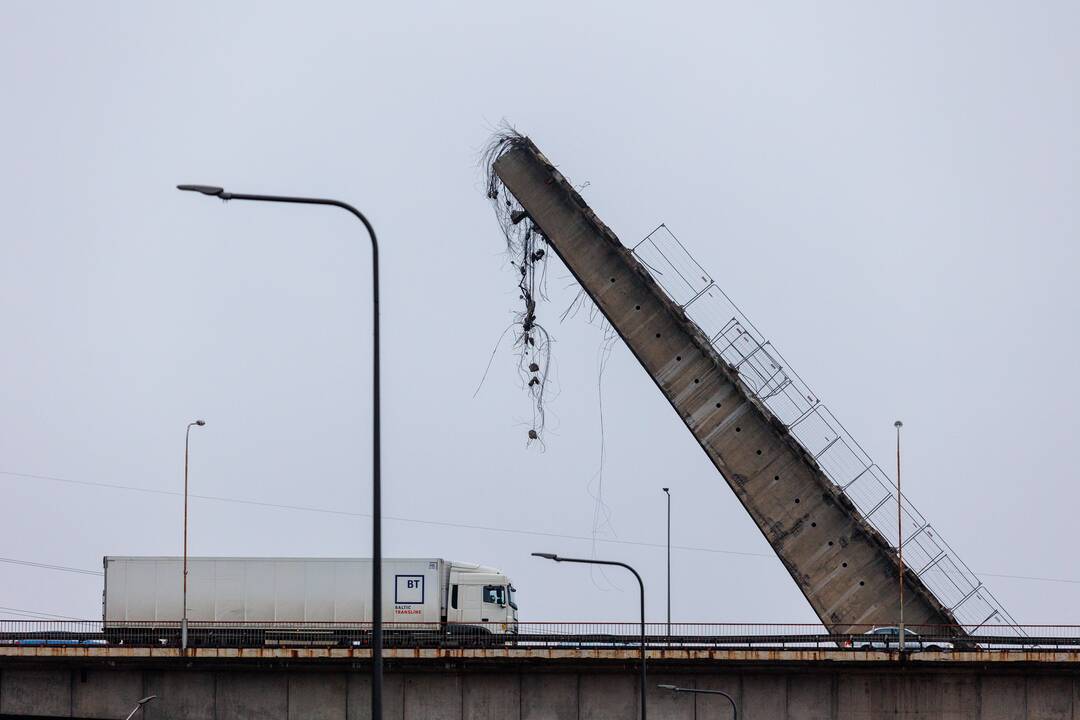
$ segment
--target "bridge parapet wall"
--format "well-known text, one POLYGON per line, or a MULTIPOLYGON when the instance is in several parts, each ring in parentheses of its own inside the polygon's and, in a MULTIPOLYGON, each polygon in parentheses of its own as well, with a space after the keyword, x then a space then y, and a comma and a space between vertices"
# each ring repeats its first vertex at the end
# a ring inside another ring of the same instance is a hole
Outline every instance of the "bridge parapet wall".
MULTIPOLYGON (((1016 653, 984 654, 968 661, 963 653, 900 661, 893 654, 872 652, 837 657, 800 651, 733 651, 730 657, 656 659, 649 677, 648 712, 666 720, 731 718, 730 708, 718 696, 675 694, 655 688, 655 683, 728 691, 740 705, 740 718, 780 720, 915 717, 985 720, 996 718, 1080 720, 1080 654, 1060 653, 1021 656, 1016 653)), ((369 719, 370 676, 364 659, 343 660, 332 656, 183 658, 149 654, 117 656, 45 653, 0 656, 0 717, 123 718, 139 697, 158 695, 146 708, 147 720, 229 720, 247 718, 274 720, 369 719)), ((385 717, 389 720, 627 720, 638 718, 638 674, 632 656, 596 657, 582 651, 557 657, 508 658, 460 656, 390 657, 385 690, 385 717)))

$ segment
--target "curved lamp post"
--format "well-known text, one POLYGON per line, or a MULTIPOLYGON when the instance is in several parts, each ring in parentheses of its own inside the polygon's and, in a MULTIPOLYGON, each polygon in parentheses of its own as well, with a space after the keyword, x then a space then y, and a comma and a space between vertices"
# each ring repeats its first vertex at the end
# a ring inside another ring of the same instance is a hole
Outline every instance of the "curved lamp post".
POLYGON ((708 694, 724 696, 731 704, 733 711, 733 720, 737 720, 738 715, 737 706, 734 699, 730 695, 723 691, 707 689, 701 689, 685 688, 664 684, 660 684, 656 686, 661 689, 669 690, 676 693, 681 692, 686 692, 694 694, 708 694))
POLYGON ((641 577, 636 570, 629 565, 618 561, 562 557, 552 553, 532 553, 533 556, 551 560, 557 562, 563 562, 617 566, 627 569, 633 574, 639 583, 640 593, 640 636, 641 682, 640 698, 641 719, 646 720, 646 642, 644 585, 641 577))
POLYGON ((372 248, 373 294, 373 536, 372 553, 373 557, 372 576, 372 720, 382 720, 383 657, 382 652, 382 606, 381 489, 380 358, 378 245, 375 231, 366 217, 354 207, 338 200, 318 198, 251 194, 227 192, 221 187, 201 185, 177 185, 178 190, 196 192, 223 200, 241 200, 312 205, 326 205, 340 208, 350 213, 362 222, 370 238, 372 248))
POLYGON ((903 550, 902 505, 902 499, 900 473, 901 469, 901 449, 900 445, 902 421, 898 420, 893 423, 896 430, 897 451, 896 455, 897 471, 897 519, 898 541, 897 545, 899 576, 899 608, 898 649, 902 654, 905 649, 905 639, 906 635, 904 617, 904 573, 903 550))
POLYGON ((181 647, 182 653, 186 653, 188 644, 188 615, 187 592, 188 570, 188 479, 190 430, 193 426, 202 427, 206 425, 205 420, 199 419, 188 424, 186 429, 185 440, 184 467, 184 506, 183 529, 183 581, 181 635, 181 647))

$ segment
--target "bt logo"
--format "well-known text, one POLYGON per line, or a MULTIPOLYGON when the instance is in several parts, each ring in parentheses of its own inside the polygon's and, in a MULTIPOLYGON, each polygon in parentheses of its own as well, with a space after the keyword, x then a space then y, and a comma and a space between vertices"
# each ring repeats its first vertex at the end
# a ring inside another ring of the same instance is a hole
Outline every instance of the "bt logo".
POLYGON ((395 604, 423 604, 425 599, 424 596, 424 576, 420 575, 395 575, 395 604))

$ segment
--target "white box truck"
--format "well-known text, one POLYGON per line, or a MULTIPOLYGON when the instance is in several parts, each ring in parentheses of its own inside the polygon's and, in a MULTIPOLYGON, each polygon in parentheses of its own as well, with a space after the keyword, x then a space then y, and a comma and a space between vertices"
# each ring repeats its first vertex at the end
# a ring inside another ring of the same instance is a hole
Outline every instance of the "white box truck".
MULTIPOLYGON (((372 619, 371 594, 371 559, 350 558, 304 558, 188 557, 187 613, 190 644, 207 644, 248 632, 246 639, 262 644, 302 634, 334 642, 363 639, 372 619)), ((388 643, 401 636, 422 633, 513 633, 517 631, 515 592, 509 578, 495 568, 434 558, 411 559, 387 558, 383 560, 382 594, 383 618, 388 643)), ((137 631, 170 643, 177 639, 183 612, 183 559, 179 557, 104 557, 103 625, 107 638, 117 643, 137 631)))

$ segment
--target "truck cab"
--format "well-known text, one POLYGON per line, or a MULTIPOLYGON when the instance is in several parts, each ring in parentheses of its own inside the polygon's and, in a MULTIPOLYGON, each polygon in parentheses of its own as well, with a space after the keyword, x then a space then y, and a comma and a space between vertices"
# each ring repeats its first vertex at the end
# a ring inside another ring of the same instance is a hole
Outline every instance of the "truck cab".
POLYGON ((473 625, 492 633, 517 633, 518 612, 515 597, 515 590, 509 578, 495 568, 454 562, 450 570, 447 605, 447 624, 473 625))

